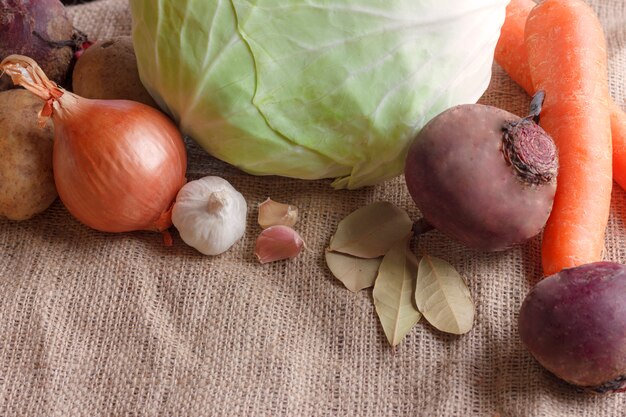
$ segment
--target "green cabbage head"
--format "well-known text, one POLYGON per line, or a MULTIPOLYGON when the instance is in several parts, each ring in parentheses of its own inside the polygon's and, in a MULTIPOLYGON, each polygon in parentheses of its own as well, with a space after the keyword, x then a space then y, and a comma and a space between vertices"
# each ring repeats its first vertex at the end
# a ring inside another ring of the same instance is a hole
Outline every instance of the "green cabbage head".
POLYGON ((377 183, 401 173, 410 141, 425 123, 442 111, 456 104, 476 102, 488 86, 495 47, 504 18, 507 0, 130 0, 133 22, 133 38, 142 82, 164 110, 176 119, 184 133, 192 137, 212 155, 255 175, 277 175, 308 179, 334 178, 333 187, 350 189, 377 183))

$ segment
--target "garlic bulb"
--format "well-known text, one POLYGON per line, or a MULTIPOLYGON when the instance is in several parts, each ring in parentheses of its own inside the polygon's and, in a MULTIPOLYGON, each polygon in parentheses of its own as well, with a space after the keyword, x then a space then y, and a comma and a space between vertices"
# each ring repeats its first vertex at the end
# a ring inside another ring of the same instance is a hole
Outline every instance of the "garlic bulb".
POLYGON ((224 252, 243 236, 246 225, 247 204, 244 198, 228 181, 216 176, 209 176, 186 183, 179 191, 172 212, 172 222, 178 230, 183 241, 205 255, 216 255, 224 252))

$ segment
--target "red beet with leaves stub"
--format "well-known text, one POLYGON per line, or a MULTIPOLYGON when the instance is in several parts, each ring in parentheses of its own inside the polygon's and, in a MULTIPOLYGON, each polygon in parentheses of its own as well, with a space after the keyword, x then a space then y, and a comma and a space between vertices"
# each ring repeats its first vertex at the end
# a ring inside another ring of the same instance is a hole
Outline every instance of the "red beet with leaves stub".
POLYGON ((533 119, 538 117, 543 99, 543 92, 533 99, 530 116, 522 118, 496 107, 474 104, 456 106, 435 117, 422 129, 410 147, 405 166, 405 177, 409 192, 426 221, 435 228, 471 248, 487 251, 503 250, 532 238, 542 230, 550 214, 555 194, 558 160, 556 147, 552 139, 533 119))
MULTIPOLYGON (((90 43, 84 33, 74 29, 71 21, 67 15, 64 5, 58 0, 0 0, 0 60, 12 54, 17 54, 27 56, 35 60, 52 81, 60 85, 66 85, 67 77, 75 52, 79 52, 90 43)), ((0 91, 14 87, 8 76, 1 76, 0 81, 0 91)))

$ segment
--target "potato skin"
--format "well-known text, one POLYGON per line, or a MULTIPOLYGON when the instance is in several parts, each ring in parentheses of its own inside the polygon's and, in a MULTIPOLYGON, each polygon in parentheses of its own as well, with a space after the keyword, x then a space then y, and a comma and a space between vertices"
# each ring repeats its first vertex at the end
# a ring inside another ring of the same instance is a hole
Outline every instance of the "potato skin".
POLYGON ((157 105, 144 87, 140 80, 131 36, 120 36, 107 40, 102 40, 95 43, 86 50, 77 61, 72 76, 73 92, 82 97, 93 99, 125 99, 143 103, 158 109, 157 105))
POLYGON ((405 167, 405 177, 408 189, 424 218, 437 229, 471 248, 487 251, 503 250, 525 241, 539 233, 545 224, 551 211, 556 187, 556 179, 543 184, 530 184, 521 178, 503 154, 503 127, 505 123, 520 120, 517 116, 498 108, 476 104, 454 106, 433 119, 424 127, 410 146, 405 167))
POLYGON ((43 129, 38 124, 38 114, 44 102, 23 88, 0 92, 0 161, 0 217, 5 217, 11 220, 26 220, 48 208, 57 197, 52 168, 53 136, 52 122, 48 121, 43 129))
POLYGON ((518 322, 521 339, 536 359, 546 368, 560 378, 578 386, 602 392, 624 389, 626 383, 626 266, 610 262, 598 262, 564 270, 540 281, 525 298, 521 308, 518 322))

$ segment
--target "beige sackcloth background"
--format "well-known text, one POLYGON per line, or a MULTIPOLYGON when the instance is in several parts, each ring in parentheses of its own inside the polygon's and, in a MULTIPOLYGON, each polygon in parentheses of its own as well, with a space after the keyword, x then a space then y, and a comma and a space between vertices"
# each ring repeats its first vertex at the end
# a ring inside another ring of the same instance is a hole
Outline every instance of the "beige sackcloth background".
MULTIPOLYGON (((388 200, 407 210, 414 219, 419 217, 401 178, 359 191, 333 191, 329 181, 305 181, 274 177, 252 177, 217 161, 189 141, 189 179, 220 174, 244 194, 249 206, 246 236, 224 255, 207 258, 184 244, 176 233, 174 247, 163 247, 160 234, 144 232, 113 235, 93 231, 75 221, 59 201, 38 217, 22 223, 0 220, 0 416, 520 416, 626 416, 626 394, 604 395, 579 394, 541 368, 520 343, 516 323, 519 307, 532 284, 541 278, 539 238, 505 253, 480 253, 468 250, 435 231, 420 238, 419 249, 448 260, 468 279, 477 310, 474 329, 464 336, 443 335, 422 320, 395 350, 389 347, 373 307, 371 289, 353 295, 326 270, 323 252, 338 222, 350 212, 370 202, 388 200), (252 253, 258 229, 256 205, 268 197, 298 206, 302 217, 297 226, 309 249, 296 259, 260 266, 252 253)), ((626 4, 623 0, 592 0, 609 40, 610 82, 613 98, 626 110, 626 4)), ((76 26, 97 39, 130 32, 130 14, 125 0, 102 0, 69 9, 76 26)), ((626 263, 626 194, 615 185, 606 242, 606 259, 626 263)), ((495 65, 493 81, 482 101, 523 115, 530 99, 495 65)))

